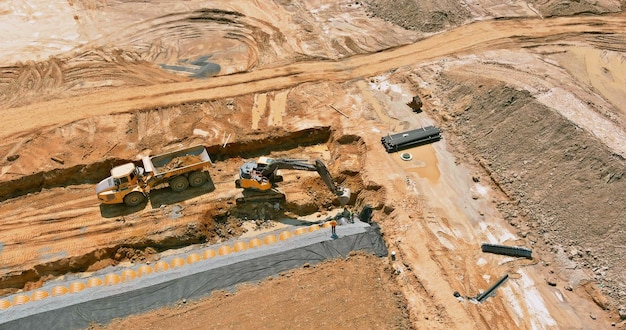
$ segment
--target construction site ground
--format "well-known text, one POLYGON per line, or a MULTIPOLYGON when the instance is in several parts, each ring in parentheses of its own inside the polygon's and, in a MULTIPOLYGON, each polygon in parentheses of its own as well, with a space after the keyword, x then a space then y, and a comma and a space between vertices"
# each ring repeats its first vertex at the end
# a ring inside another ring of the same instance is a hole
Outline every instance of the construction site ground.
MULTIPOLYGON (((28 292, 69 275, 158 260, 172 249, 219 243, 276 229, 300 218, 324 220, 338 212, 335 197, 315 172, 285 171, 278 189, 287 196, 282 205, 236 205, 240 191, 234 184, 240 165, 261 156, 323 160, 337 181, 353 191, 349 208, 357 212, 369 203, 393 259, 360 254, 295 270, 229 291, 214 292, 204 300, 186 302, 104 324, 93 324, 91 328, 254 328, 577 329, 626 328, 626 175, 626 23, 623 0, 467 1, 366 0, 362 1, 121 1, 77 0, 60 3, 10 0, 1 4, 0 81, 0 298, 28 292), (148 203, 133 208, 98 203, 94 185, 109 175, 112 166, 197 144, 205 145, 213 161, 209 184, 177 194, 166 187, 152 191, 148 203), (413 157, 408 161, 383 149, 380 137, 433 124, 442 129, 442 141, 405 150, 413 157), (532 248, 532 260, 481 252, 482 242, 532 248), (505 275, 510 278, 483 304, 471 300, 505 275), (419 114, 406 105, 417 95, 424 104, 419 114)), ((7 301, 0 307, 9 310, 13 302, 7 301)))

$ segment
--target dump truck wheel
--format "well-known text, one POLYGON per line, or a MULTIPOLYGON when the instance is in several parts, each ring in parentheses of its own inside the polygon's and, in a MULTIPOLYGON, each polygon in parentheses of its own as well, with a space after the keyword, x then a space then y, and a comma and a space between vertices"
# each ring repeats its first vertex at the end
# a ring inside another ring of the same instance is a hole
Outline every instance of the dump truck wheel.
POLYGON ((125 205, 130 206, 136 206, 144 202, 146 198, 145 197, 142 193, 138 192, 132 192, 124 197, 124 201, 125 205))
POLYGON ((194 172, 189 175, 189 184, 193 187, 197 187, 201 186, 205 184, 207 180, 205 173, 201 172, 194 172))
POLYGON ((170 186, 173 191, 177 192, 181 192, 187 189, 189 185, 189 182, 186 177, 182 176, 177 176, 179 177, 176 177, 170 181, 170 186))

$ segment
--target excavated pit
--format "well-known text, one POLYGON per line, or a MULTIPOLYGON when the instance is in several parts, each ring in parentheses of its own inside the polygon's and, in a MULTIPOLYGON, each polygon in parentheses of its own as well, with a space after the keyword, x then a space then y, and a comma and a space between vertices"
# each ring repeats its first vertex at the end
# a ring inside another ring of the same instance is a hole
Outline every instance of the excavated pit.
MULTIPOLYGON (((286 181, 285 185, 289 190, 298 189, 303 191, 298 199, 288 199, 281 203, 246 203, 238 206, 233 199, 219 199, 203 205, 204 211, 197 215, 197 221, 189 224, 181 230, 155 237, 145 236, 133 238, 124 243, 105 246, 75 255, 43 261, 28 269, 12 270, 4 274, 0 281, 0 294, 9 294, 24 290, 40 288, 45 282, 69 273, 91 272, 122 262, 140 262, 158 260, 160 252, 198 244, 213 244, 241 236, 247 231, 245 224, 250 222, 254 231, 275 228, 275 220, 300 221, 296 218, 317 213, 320 223, 332 215, 331 211, 339 206, 335 196, 325 185, 319 176, 299 176, 295 183, 286 181)), ((263 134, 260 140, 257 134, 249 134, 230 144, 225 149, 223 145, 206 146, 214 163, 214 168, 209 169, 212 180, 224 181, 232 178, 234 173, 225 173, 227 168, 234 169, 245 159, 255 158, 262 155, 276 154, 298 158, 309 148, 328 150, 333 166, 331 171, 337 184, 351 188, 352 196, 347 207, 359 212, 366 203, 379 210, 384 208, 381 191, 383 186, 372 182, 364 183, 356 166, 362 162, 364 144, 360 136, 335 134, 329 127, 316 127, 293 132, 278 131, 271 135, 263 134)), ((110 168, 130 160, 110 158, 97 163, 71 166, 33 174, 3 183, 2 190, 3 201, 50 189, 68 188, 93 184, 109 175, 110 168)), ((113 206, 123 211, 117 214, 111 213, 110 220, 133 226, 133 219, 162 209, 164 205, 152 205, 145 211, 145 205, 130 210, 124 206, 113 206)), ((173 195, 167 187, 156 192, 165 195, 173 195)), ((184 208, 173 202, 166 209, 184 208)), ((211 198, 214 187, 202 197, 211 198)), ((107 218, 102 210, 109 206, 100 205, 102 217, 107 218)), ((151 214, 145 221, 152 219, 157 222, 158 218, 151 214)))

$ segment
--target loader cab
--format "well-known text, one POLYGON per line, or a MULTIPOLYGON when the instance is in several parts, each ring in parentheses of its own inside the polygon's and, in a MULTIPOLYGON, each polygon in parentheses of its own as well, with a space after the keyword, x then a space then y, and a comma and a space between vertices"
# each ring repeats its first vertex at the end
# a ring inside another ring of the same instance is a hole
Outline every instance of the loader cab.
POLYGON ((111 175, 113 179, 115 186, 117 186, 118 190, 124 190, 137 185, 138 172, 138 168, 132 163, 125 164, 115 167, 111 171, 111 175))
POLYGON ((140 189, 139 178, 143 173, 143 168, 137 167, 132 163, 128 163, 115 167, 111 170, 111 176, 98 183, 96 187, 96 193, 100 201, 105 204, 113 204, 122 203, 125 196, 135 190, 140 189))

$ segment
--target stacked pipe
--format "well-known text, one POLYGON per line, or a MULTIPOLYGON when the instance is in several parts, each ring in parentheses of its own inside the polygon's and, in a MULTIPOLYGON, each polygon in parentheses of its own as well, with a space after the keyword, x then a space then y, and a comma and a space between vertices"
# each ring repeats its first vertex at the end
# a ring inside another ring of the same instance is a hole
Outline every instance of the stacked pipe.
POLYGON ((385 136, 380 139, 387 152, 390 153, 429 143, 435 142, 441 139, 441 132, 439 128, 432 126, 428 126, 417 129, 395 134, 385 136))

